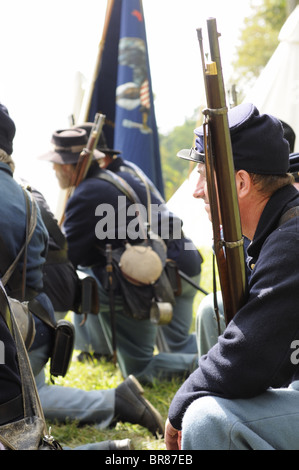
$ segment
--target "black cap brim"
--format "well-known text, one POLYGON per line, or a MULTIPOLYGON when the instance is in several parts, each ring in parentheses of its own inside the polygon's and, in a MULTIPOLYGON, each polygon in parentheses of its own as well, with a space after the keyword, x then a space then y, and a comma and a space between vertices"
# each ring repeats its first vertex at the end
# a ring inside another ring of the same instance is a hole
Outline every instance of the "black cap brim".
POLYGON ((177 155, 179 158, 191 161, 198 163, 205 163, 205 154, 203 153, 198 152, 196 149, 192 148, 190 149, 183 149, 178 152, 177 155))

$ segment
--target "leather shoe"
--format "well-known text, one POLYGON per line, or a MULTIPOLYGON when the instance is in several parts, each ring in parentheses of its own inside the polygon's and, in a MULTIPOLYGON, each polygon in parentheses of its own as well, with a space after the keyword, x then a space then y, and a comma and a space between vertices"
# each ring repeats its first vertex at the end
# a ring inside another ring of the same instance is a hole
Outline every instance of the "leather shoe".
POLYGON ((132 443, 131 439, 125 439, 121 440, 113 440, 109 441, 109 450, 134 450, 134 447, 132 443))
POLYGON ((151 403, 142 396, 144 391, 141 385, 133 375, 130 375, 123 383, 116 388, 115 397, 115 421, 129 422, 133 424, 138 424, 148 429, 157 437, 158 435, 164 437, 164 422, 159 412, 155 409, 151 403))

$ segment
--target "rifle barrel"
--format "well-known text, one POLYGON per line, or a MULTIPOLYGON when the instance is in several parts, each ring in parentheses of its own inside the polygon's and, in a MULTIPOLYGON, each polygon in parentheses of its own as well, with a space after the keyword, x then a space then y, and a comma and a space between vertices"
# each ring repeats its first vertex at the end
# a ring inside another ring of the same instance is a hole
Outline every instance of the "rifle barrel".
POLYGON ((243 241, 235 178, 232 147, 231 143, 228 119, 224 84, 223 79, 217 29, 215 18, 209 18, 207 22, 211 59, 212 63, 206 64, 203 51, 201 30, 198 30, 198 37, 200 45, 203 65, 207 102, 207 109, 202 112, 208 117, 209 138, 211 143, 206 156, 207 175, 211 173, 207 180, 209 195, 217 192, 217 209, 211 206, 216 204, 210 200, 213 228, 216 239, 214 239, 214 247, 216 256, 223 299, 225 316, 227 324, 243 304, 246 298, 247 288, 243 241), (222 223, 223 239, 219 237, 218 227, 213 226, 222 223), (214 176, 217 184, 215 186, 214 176), (209 188, 212 184, 213 188, 209 188))
POLYGON ((65 210, 67 202, 71 195, 75 187, 77 187, 85 178, 92 161, 94 151, 97 145, 100 136, 102 131, 106 116, 102 114, 96 113, 93 126, 89 136, 87 144, 80 154, 75 170, 73 177, 72 182, 66 193, 64 204, 63 212, 59 222, 59 226, 62 226, 65 216, 65 210))

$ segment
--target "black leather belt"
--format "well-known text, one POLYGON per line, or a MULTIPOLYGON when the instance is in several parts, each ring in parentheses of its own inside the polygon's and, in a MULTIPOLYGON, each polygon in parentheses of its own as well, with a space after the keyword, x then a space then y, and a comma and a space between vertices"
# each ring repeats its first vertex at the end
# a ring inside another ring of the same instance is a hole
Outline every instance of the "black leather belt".
POLYGON ((23 418, 24 416, 22 395, 20 395, 15 398, 1 405, 0 406, 0 425, 3 425, 23 418))

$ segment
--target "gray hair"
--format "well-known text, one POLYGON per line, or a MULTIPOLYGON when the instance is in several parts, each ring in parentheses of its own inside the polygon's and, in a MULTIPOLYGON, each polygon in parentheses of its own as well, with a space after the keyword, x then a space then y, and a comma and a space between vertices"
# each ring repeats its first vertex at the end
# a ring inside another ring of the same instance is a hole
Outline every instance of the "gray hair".
POLYGON ((10 154, 9 156, 4 150, 0 149, 0 162, 2 162, 8 164, 12 172, 13 174, 15 170, 15 164, 10 154))

